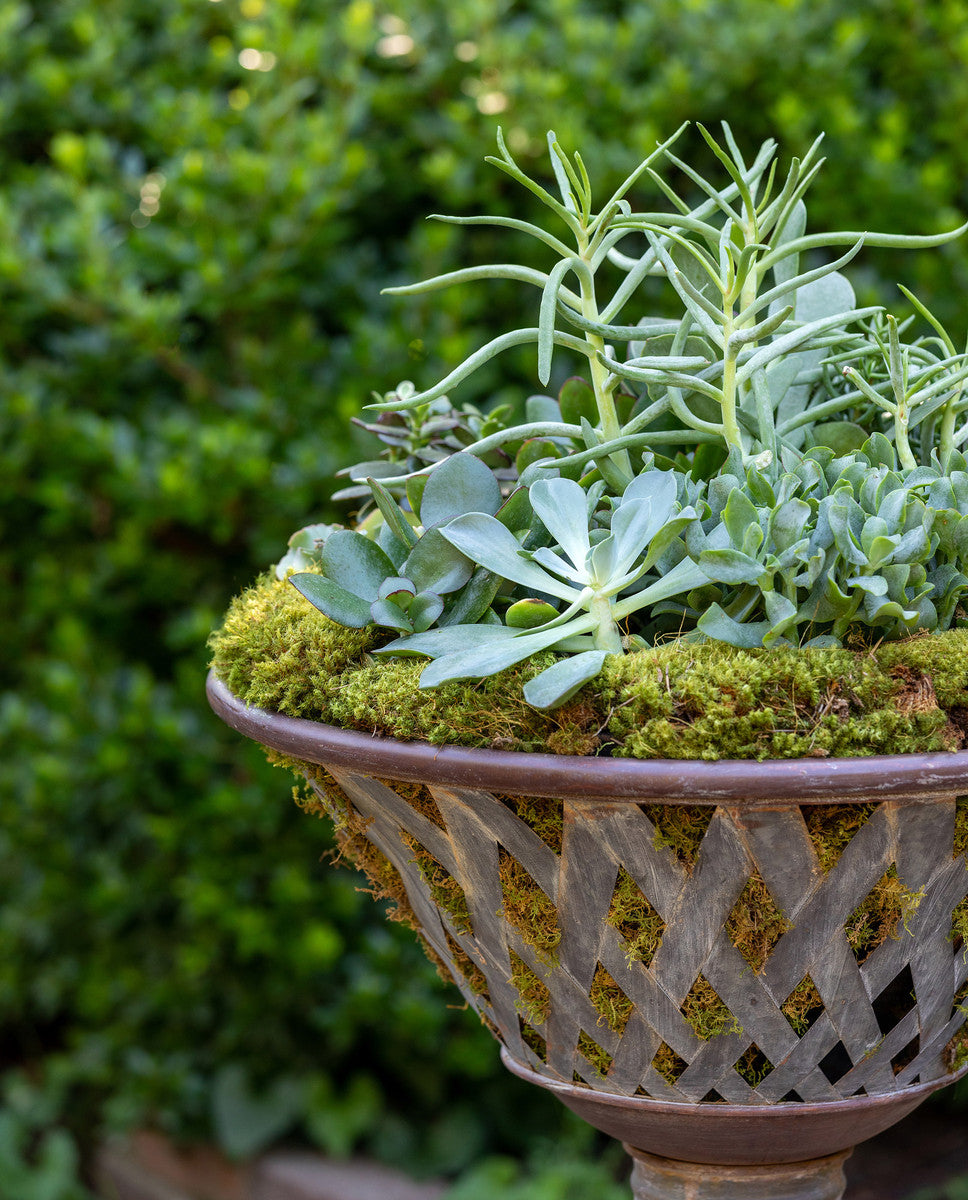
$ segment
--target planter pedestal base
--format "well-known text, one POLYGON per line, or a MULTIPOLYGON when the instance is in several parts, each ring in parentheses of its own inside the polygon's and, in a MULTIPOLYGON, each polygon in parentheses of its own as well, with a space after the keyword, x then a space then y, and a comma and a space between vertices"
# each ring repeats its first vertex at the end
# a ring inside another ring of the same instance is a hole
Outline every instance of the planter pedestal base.
POLYGON ((843 1168, 851 1150, 806 1162, 749 1166, 729 1166, 689 1163, 659 1157, 626 1145, 634 1163, 631 1181, 635 1200, 841 1200, 846 1184, 843 1168))
POLYGON ((726 1103, 678 1104, 636 1096, 621 1096, 543 1076, 501 1050, 503 1065, 520 1078, 551 1092, 577 1115, 597 1129, 622 1143, 634 1162, 632 1178, 634 1200, 841 1200, 846 1186, 843 1167, 854 1146, 886 1130, 912 1112, 935 1090, 968 1074, 968 1066, 941 1080, 907 1087, 894 1094, 858 1097, 817 1104, 738 1105, 726 1103))

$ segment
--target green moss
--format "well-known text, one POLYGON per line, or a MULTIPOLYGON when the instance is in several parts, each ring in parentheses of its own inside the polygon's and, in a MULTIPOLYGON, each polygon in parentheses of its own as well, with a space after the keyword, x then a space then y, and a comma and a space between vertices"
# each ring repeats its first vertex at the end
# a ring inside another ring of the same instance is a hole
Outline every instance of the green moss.
POLYGON ((524 703, 521 686, 554 659, 550 654, 486 680, 449 683, 434 689, 420 690, 421 663, 409 660, 373 660, 368 653, 380 643, 376 634, 334 626, 287 583, 264 577, 235 601, 212 641, 214 669, 236 696, 261 707, 407 740, 565 754, 605 753, 644 758, 786 758, 956 750, 968 740, 968 640, 967 630, 917 637, 868 650, 787 648, 745 651, 713 642, 699 645, 675 641, 637 653, 609 658, 600 677, 559 710, 541 714, 524 703))
POLYGON ((755 972, 761 972, 778 941, 792 926, 780 910, 760 874, 756 870, 749 880, 726 921, 726 932, 732 942, 755 972))
POLYGON ((807 975, 781 1006, 781 1010, 794 1031, 801 1036, 806 1033, 812 1023, 823 1010, 823 1000, 811 977, 807 975))
POLYGON ((588 996, 599 1015, 599 1023, 604 1022, 614 1033, 622 1034, 634 1009, 634 1004, 604 967, 598 965, 588 996))
POLYGON ((617 930, 626 941, 626 957, 629 963, 637 961, 648 967, 660 945, 665 927, 665 923, 624 867, 620 868, 606 920, 608 924, 617 930))
POLYGON ((338 693, 340 677, 349 664, 358 661, 364 653, 378 643, 373 631, 348 629, 334 623, 308 603, 289 583, 266 576, 233 600, 221 627, 210 638, 213 669, 234 695, 254 706, 291 715, 329 719, 331 699, 338 693))
POLYGON ((518 994, 522 1014, 530 1025, 541 1025, 547 1020, 551 1009, 551 995, 547 986, 531 968, 513 950, 509 953, 510 969, 510 981, 518 994))

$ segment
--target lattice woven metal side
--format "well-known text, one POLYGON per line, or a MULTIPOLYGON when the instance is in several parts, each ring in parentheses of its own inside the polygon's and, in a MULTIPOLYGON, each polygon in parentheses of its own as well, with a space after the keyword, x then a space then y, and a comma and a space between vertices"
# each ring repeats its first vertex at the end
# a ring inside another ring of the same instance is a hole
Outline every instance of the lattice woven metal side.
MULTIPOLYGON (((714 808, 694 863, 686 864, 659 837, 645 805, 625 800, 563 800, 560 853, 500 799, 483 790, 432 785, 433 820, 406 799, 408 785, 392 785, 334 766, 326 769, 366 825, 366 836, 396 867, 427 942, 448 967, 467 1000, 494 1027, 512 1055, 548 1078, 584 1082, 601 1091, 693 1103, 709 1098, 748 1104, 822 1100, 891 1093, 914 1083, 942 1078, 950 1068, 945 1052, 966 1021, 958 1001, 968 976, 968 953, 951 939, 952 913, 968 894, 968 861, 954 853, 956 797, 884 801, 874 805, 828 871, 823 869, 800 807, 714 808), (739 899, 753 878, 767 889, 785 924, 764 962, 754 969, 729 937, 729 920, 739 899), (541 953, 508 915, 501 874, 510 859, 555 907, 560 939, 552 954, 541 953), (901 927, 860 961, 848 938, 847 925, 888 873, 912 901, 901 927), (648 962, 636 961, 623 934, 607 918, 621 871, 631 878, 662 924, 661 944, 648 962), (448 874, 467 903, 462 919, 437 903, 417 853, 421 848, 448 874), (730 1018, 711 1036, 698 1036, 687 1000, 700 983, 730 1018), (592 1000, 599 979, 606 978, 623 1005, 620 1033, 592 1000), (806 985, 816 999, 808 1021, 796 1028, 783 1010, 793 993, 806 985), (541 1012, 521 1000, 521 969, 542 991, 541 1012)), ((327 800, 327 785, 315 779, 311 785, 327 800)))

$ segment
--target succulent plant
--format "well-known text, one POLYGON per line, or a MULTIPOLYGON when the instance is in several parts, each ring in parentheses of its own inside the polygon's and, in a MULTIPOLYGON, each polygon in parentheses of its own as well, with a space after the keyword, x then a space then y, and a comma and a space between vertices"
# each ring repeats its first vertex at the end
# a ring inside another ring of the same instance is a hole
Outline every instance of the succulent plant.
POLYGON ((540 198, 558 229, 506 217, 439 218, 459 224, 493 224, 535 237, 554 255, 549 271, 511 264, 468 268, 392 291, 402 295, 490 277, 518 280, 540 290, 536 324, 500 335, 422 393, 408 384, 377 400, 374 430, 388 446, 382 458, 351 469, 353 499, 365 493, 372 510, 356 529, 300 531, 278 570, 310 566, 290 577, 303 594, 335 620, 358 626, 374 623, 400 635, 376 653, 428 657, 421 684, 488 676, 546 650, 561 656, 529 681, 524 696, 539 708, 560 704, 599 672, 605 658, 669 634, 747 647, 836 645, 849 636, 891 639, 952 626, 968 588, 968 472, 962 450, 968 440, 968 359, 924 303, 905 291, 915 315, 900 321, 876 306, 859 306, 843 270, 865 245, 920 248, 940 245, 968 229, 923 237, 871 232, 807 233, 804 196, 822 166, 818 141, 781 174, 771 141, 748 163, 725 124, 722 143, 701 130, 725 177, 713 184, 672 152, 677 134, 659 146, 596 211, 581 155, 568 156, 548 134, 558 196, 520 170, 499 134, 496 166, 540 198), (569 379, 556 396, 531 396, 521 421, 454 408, 444 397, 496 354, 528 342, 536 345, 539 380, 549 382, 556 352, 584 359, 589 377, 569 379), (634 307, 651 279, 665 283, 678 317, 645 315, 634 307), (648 180, 668 204, 665 209, 637 210, 626 196, 648 180), (662 172, 669 169, 692 184, 699 203, 680 197, 662 172), (622 281, 607 294, 600 276, 606 262, 619 269, 622 281), (834 251, 828 262, 813 262, 819 250, 834 251), (930 332, 909 336, 919 318, 930 332))

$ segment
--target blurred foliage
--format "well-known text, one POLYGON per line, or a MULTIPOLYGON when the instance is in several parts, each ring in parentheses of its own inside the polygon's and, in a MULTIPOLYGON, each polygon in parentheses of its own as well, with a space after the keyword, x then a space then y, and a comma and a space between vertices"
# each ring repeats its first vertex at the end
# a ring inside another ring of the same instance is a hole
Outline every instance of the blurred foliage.
MULTIPOLYGON (((507 323, 516 288, 455 292, 453 305, 380 298, 380 287, 493 257, 493 233, 424 223, 427 211, 522 211, 513 184, 482 164, 499 120, 522 161, 542 154, 545 129, 589 150, 592 172, 615 179, 685 118, 730 119, 746 147, 775 134, 795 154, 825 127, 831 159, 813 201, 816 225, 926 232, 949 227, 967 207, 968 5, 964 0, 608 0, 411 0, 399 10, 368 0, 0 0, 0 641, 0 903, 0 1071, 46 1096, 42 1117, 19 1116, 8 1098, 0 1152, 57 1180, 97 1130, 148 1121, 179 1136, 216 1136, 235 1154, 295 1133, 336 1154, 362 1150, 421 1170, 456 1171, 484 1153, 519 1153, 530 1131, 559 1129, 553 1101, 503 1077, 493 1046, 399 930, 385 927, 351 875, 312 865, 329 848, 325 833, 288 803, 288 784, 207 714, 201 695, 205 635, 233 593, 281 553, 291 528, 336 515, 327 502, 333 471, 349 456, 347 419, 370 394, 410 376, 424 383, 507 323)), ((968 273, 968 245, 926 256, 871 255, 867 291, 893 301, 881 279, 900 278, 958 329, 968 273)), ((481 375, 462 400, 521 399, 534 371, 525 354, 481 375)))

